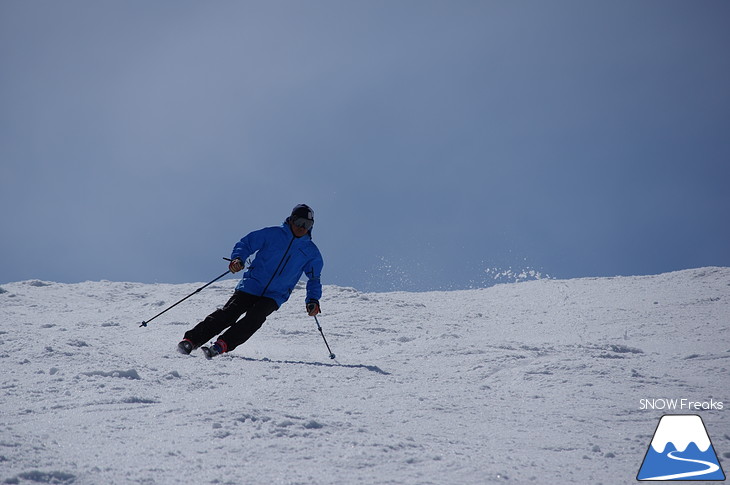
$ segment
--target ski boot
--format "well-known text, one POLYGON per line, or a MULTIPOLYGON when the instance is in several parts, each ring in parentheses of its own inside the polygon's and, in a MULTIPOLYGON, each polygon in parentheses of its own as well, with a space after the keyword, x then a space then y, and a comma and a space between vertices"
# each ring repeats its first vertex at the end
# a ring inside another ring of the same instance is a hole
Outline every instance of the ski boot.
POLYGON ((177 348, 180 353, 185 355, 189 355, 195 348, 195 347, 191 341, 187 339, 185 339, 178 343, 178 344, 177 348))
POLYGON ((226 352, 227 346, 225 342, 221 340, 219 340, 209 347, 204 347, 206 346, 201 347, 205 357, 209 360, 215 356, 226 352))

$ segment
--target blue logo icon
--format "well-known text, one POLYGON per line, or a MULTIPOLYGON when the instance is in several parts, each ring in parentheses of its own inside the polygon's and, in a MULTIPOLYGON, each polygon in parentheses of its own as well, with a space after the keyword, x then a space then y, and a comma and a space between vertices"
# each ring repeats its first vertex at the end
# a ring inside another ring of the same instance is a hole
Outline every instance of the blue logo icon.
POLYGON ((724 481, 726 477, 721 467, 703 422, 699 415, 665 415, 660 420, 637 476, 638 481, 668 481, 672 480, 693 481, 724 481))

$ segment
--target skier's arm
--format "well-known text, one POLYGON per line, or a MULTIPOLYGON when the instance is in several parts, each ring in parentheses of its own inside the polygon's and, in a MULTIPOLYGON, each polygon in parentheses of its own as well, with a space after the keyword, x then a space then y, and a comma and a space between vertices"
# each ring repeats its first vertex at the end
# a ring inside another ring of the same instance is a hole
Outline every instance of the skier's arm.
POLYGON ((231 254, 231 260, 239 259, 242 267, 244 261, 255 252, 261 249, 265 243, 265 237, 264 233, 265 229, 251 232, 242 238, 234 247, 231 254))
POLYGON ((306 286, 306 303, 308 313, 312 314, 312 309, 311 305, 313 302, 316 306, 316 312, 319 313, 319 301, 322 295, 322 287, 320 279, 323 266, 323 261, 321 255, 318 254, 305 268, 305 273, 308 279, 306 286))

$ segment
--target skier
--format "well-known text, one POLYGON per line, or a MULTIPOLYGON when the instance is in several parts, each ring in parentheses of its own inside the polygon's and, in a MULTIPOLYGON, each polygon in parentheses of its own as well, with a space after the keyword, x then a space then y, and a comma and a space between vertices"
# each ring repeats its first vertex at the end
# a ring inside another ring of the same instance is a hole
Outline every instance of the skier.
POLYGON ((233 248, 229 270, 234 273, 241 271, 247 258, 256 252, 255 258, 244 273, 232 296, 224 306, 212 313, 192 329, 184 334, 184 338, 178 345, 178 351, 188 355, 224 329, 213 346, 201 348, 208 359, 219 354, 231 351, 249 339, 262 325, 268 316, 279 308, 288 298, 303 273, 308 277, 305 302, 307 315, 314 316, 320 313, 319 299, 322 293, 320 277, 324 262, 319 250, 312 240, 311 231, 314 224, 313 210, 303 203, 293 207, 291 214, 281 226, 267 227, 250 233, 241 239, 233 248))

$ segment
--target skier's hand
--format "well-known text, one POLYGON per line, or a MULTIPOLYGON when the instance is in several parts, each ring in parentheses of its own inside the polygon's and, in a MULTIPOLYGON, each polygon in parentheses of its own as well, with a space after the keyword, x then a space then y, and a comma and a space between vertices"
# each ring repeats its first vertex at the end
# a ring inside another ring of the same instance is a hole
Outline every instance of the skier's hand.
POLYGON ((319 303, 317 300, 309 300, 306 304, 306 309, 309 316, 314 316, 320 313, 321 313, 319 303))
POLYGON ((229 269, 232 273, 236 273, 242 270, 243 268, 243 264, 241 260, 237 258, 236 258, 229 263, 229 269))

